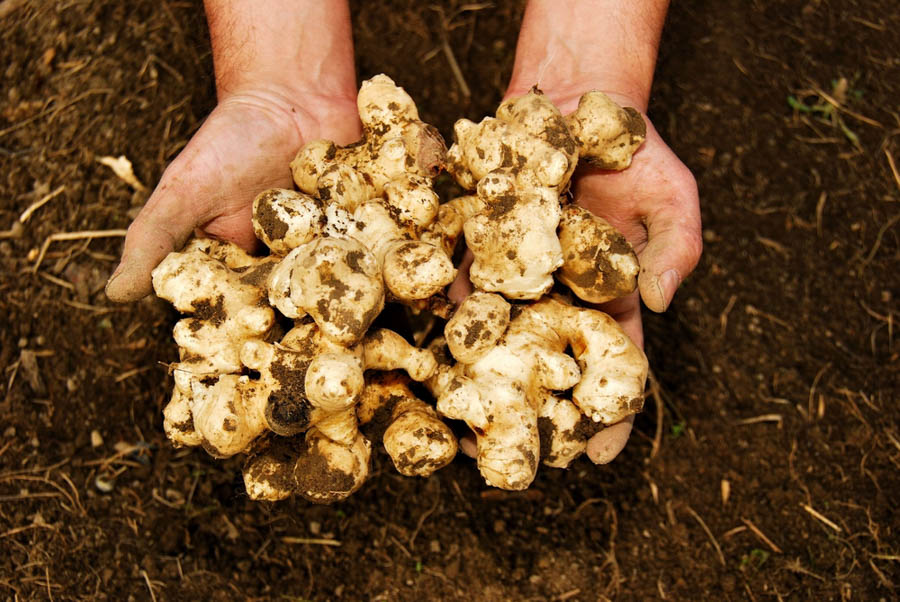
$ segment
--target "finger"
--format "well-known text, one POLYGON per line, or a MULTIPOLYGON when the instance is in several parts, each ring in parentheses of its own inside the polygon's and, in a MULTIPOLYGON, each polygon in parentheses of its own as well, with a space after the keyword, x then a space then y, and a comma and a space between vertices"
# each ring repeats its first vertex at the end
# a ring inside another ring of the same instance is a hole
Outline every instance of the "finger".
POLYGON ((465 455, 471 458, 477 458, 477 443, 474 434, 468 433, 459 439, 459 450, 465 455))
POLYGON ((125 243, 121 263, 107 284, 107 296, 114 301, 124 302, 137 300, 151 292, 151 272, 166 254, 181 247, 195 228, 203 227, 202 234, 235 242, 249 251, 254 247, 253 231, 250 225, 250 200, 262 189, 274 186, 284 187, 290 184, 289 158, 299 144, 299 134, 293 138, 283 133, 270 120, 255 118, 243 121, 223 112, 221 103, 182 152, 165 171, 157 188, 130 228, 125 243), (260 139, 259 144, 248 144, 248 137, 260 139))
POLYGON ((448 290, 448 295, 451 300, 458 305, 473 291, 473 287, 469 279, 470 267, 474 260, 474 256, 471 251, 467 249, 459 266, 457 276, 448 290))
POLYGON ((624 297, 599 305, 598 308, 612 317, 622 328, 635 345, 643 349, 643 339, 642 322, 638 290, 624 297))
POLYGON ((624 448, 631 433, 634 420, 634 414, 623 420, 604 429, 595 434, 587 443, 586 452, 591 461, 597 464, 606 464, 612 461, 624 448))
POLYGON ((173 191, 172 185, 163 183, 158 187, 132 224, 128 228, 121 261, 106 285, 106 294, 109 299, 116 302, 129 302, 139 300, 152 291, 150 273, 168 253, 181 248, 198 224, 195 205, 173 191))
POLYGON ((663 312, 667 308, 683 278, 693 270, 699 259, 702 249, 702 240, 698 196, 696 182, 687 168, 681 165, 670 182, 673 198, 658 200, 647 213, 648 243, 639 255, 641 267, 638 283, 641 296, 646 306, 654 312, 663 312))
POLYGON ((201 236, 225 240, 234 243, 246 251, 251 253, 257 251, 261 245, 252 228, 247 225, 252 223, 253 205, 249 202, 245 202, 235 210, 224 215, 217 216, 212 223, 204 225, 200 230, 201 236))

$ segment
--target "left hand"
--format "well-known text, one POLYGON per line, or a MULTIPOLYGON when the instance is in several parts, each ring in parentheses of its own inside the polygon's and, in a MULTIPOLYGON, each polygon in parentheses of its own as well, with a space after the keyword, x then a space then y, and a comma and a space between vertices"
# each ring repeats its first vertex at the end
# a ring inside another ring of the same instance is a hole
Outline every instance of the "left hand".
MULTIPOLYGON (((571 186, 576 202, 609 222, 629 240, 638 256, 641 267, 637 290, 623 298, 603 304, 599 308, 612 316, 635 343, 643 349, 643 337, 640 306, 640 298, 648 308, 659 313, 666 310, 681 282, 696 266, 702 250, 702 241, 698 189, 693 175, 662 139, 647 117, 643 114, 647 127, 646 141, 634 155, 632 164, 628 169, 618 172, 584 167, 577 170, 571 186)), ((622 451, 630 435, 634 419, 633 415, 621 422, 611 425, 594 435, 588 442, 587 455, 597 464, 609 463, 622 451)), ((468 250, 460 268, 460 275, 450 288, 450 298, 459 303, 472 290, 467 275, 472 256, 468 250)), ((577 97, 554 101, 565 113, 573 111, 579 102, 577 97)), ((608 93, 621 106, 641 106, 624 96, 608 93)))
MULTIPOLYGON (((681 282, 696 266, 702 250, 702 241, 698 189, 693 175, 662 139, 645 114, 647 128, 646 141, 634 155, 631 167, 619 172, 587 168, 576 171, 572 189, 577 203, 608 221, 628 239, 638 256, 641 266, 638 281, 638 290, 626 297, 604 304, 600 308, 615 318, 633 341, 643 349, 643 340, 639 296, 647 307, 656 312, 665 312, 681 282)), ((624 447, 631 432, 634 416, 608 427, 596 434, 588 443, 587 454, 596 464, 610 463, 624 447)), ((641 106, 625 97, 609 93, 610 97, 622 106, 641 106)), ((560 107, 572 110, 577 106, 577 97, 573 103, 560 102, 560 107)))

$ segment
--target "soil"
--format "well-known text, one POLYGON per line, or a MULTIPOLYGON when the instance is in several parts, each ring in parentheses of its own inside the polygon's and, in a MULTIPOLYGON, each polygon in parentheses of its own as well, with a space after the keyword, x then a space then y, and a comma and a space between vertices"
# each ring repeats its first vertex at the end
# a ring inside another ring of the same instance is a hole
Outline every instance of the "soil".
MULTIPOLYGON (((0 365, 3 369, 0 417, 0 594, 5 599, 579 600, 714 599, 896 600, 900 581, 900 454, 898 302, 900 295, 900 182, 894 164, 900 163, 900 17, 894 0, 673 2, 666 27, 649 115, 697 178, 701 192, 706 243, 704 257, 665 315, 645 315, 647 349, 654 375, 646 408, 623 455, 604 468, 579 459, 568 472, 544 468, 529 491, 512 493, 487 488, 465 457, 426 480, 400 477, 380 451, 365 487, 345 503, 322 507, 298 500, 274 504, 251 502, 243 491, 238 460, 216 461, 201 450, 174 450, 163 435, 161 413, 172 386, 164 365, 178 356, 170 334, 176 315, 157 299, 116 307, 101 292, 120 248, 121 237, 53 241, 35 271, 38 250, 52 233, 124 229, 146 198, 115 177, 96 157, 126 155, 143 183, 153 184, 215 104, 209 45, 200 3, 171 0, 3 1, 0 54, 0 229, 13 225, 26 208, 54 191, 56 195, 0 240, 0 365), (841 77, 849 84, 839 111, 827 100, 841 94, 841 77)), ((423 2, 353 2, 359 78, 387 71, 417 99, 423 115, 449 139, 456 116, 482 117, 498 103, 510 71, 521 5, 440 3, 443 13, 423 2), (448 66, 445 38, 472 93, 467 97, 448 66)))

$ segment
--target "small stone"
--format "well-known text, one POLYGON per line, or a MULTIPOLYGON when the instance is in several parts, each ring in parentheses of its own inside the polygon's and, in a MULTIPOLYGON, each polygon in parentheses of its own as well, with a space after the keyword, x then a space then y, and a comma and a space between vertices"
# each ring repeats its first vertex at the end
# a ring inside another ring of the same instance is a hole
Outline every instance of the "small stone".
POLYGON ((103 493, 109 493, 113 491, 115 485, 114 480, 108 479, 106 477, 98 475, 95 479, 94 482, 96 488, 103 493))
POLYGON ((175 489, 171 488, 167 488, 164 493, 167 500, 177 505, 184 505, 186 502, 185 496, 179 491, 175 489))
POLYGON ((91 431, 91 445, 94 449, 103 445, 103 438, 97 429, 91 431))

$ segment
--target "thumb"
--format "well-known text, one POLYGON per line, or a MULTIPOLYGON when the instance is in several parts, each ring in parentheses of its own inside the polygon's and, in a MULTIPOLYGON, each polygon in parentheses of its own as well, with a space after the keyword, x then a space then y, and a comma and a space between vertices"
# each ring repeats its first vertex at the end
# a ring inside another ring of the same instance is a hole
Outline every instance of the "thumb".
POLYGON ((458 268, 457 277, 448 289, 448 297, 457 305, 461 304, 465 299, 469 295, 473 292, 473 286, 469 278, 471 266, 474 260, 474 256, 470 249, 466 249, 462 260, 458 268))
POLYGON ((630 436, 635 416, 631 415, 621 421, 603 429, 590 438, 587 444, 586 453, 592 462, 596 464, 606 464, 612 461, 624 448, 630 436))
POLYGON ((177 193, 171 182, 174 178, 164 175, 162 181, 127 231, 121 262, 113 273, 106 285, 106 295, 113 302, 129 302, 141 299, 152 291, 151 272, 167 254, 182 247, 199 222, 197 207, 190 197, 177 193))
POLYGON ((646 306, 654 312, 662 312, 666 310, 683 278, 694 269, 702 251, 702 242, 698 196, 696 182, 688 169, 682 165, 677 174, 670 182, 672 198, 654 204, 647 214, 648 243, 640 254, 641 271, 638 280, 640 294, 646 306))
POLYGON ((263 138, 259 146, 248 142, 246 130, 235 126, 235 118, 215 111, 165 171, 156 189, 129 229, 125 240, 122 260, 105 287, 108 299, 118 302, 137 301, 151 292, 151 272, 168 253, 181 248, 197 227, 203 226, 205 234, 230 240, 247 249, 252 248, 254 239, 250 222, 250 206, 254 195, 263 188, 289 184, 291 180, 287 160, 296 147, 292 139, 286 144, 259 128, 255 129, 263 138))

